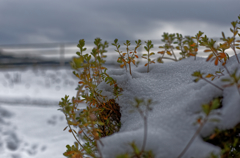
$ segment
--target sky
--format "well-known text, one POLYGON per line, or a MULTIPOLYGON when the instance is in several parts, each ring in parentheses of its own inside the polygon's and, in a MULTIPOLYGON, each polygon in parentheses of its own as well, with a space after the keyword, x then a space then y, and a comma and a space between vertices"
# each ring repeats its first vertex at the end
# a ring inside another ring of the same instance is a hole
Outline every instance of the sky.
POLYGON ((231 35, 229 29, 232 21, 236 21, 239 14, 240 1, 238 0, 151 0, 87 0, 73 0, 69 1, 63 0, 41 0, 36 1, 28 0, 2 0, 0 3, 0 45, 11 44, 46 43, 71 42, 78 42, 79 39, 84 39, 88 42, 93 42, 95 38, 99 37, 110 42, 117 38, 121 41, 142 39, 140 40, 160 40, 163 32, 176 33, 180 33, 193 36, 200 30, 210 37, 221 37, 222 30, 227 34, 231 35))

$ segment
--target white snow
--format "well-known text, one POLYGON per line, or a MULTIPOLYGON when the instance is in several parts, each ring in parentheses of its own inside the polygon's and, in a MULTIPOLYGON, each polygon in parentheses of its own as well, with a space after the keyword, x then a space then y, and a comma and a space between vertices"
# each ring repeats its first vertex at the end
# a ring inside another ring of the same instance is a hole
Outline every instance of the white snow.
MULTIPOLYGON (((136 68, 133 72, 133 77, 123 69, 121 70, 112 70, 107 72, 110 76, 117 80, 118 85, 124 90, 122 94, 117 101, 121 108, 121 120, 122 126, 119 132, 111 136, 102 139, 104 146, 100 146, 105 158, 112 158, 121 153, 131 152, 130 144, 133 140, 141 149, 143 137, 143 120, 137 112, 133 113, 128 112, 133 109, 130 103, 136 97, 140 98, 151 99, 158 102, 150 113, 148 119, 148 130, 146 150, 152 150, 157 158, 172 157, 177 157, 187 144, 196 131, 198 127, 193 125, 197 118, 201 112, 201 105, 208 103, 215 97, 223 96, 223 108, 215 111, 222 113, 221 117, 215 115, 211 116, 223 120, 219 123, 208 122, 201 132, 201 136, 206 136, 213 132, 214 126, 223 129, 231 128, 235 125, 240 122, 240 117, 237 116, 240 109, 240 96, 237 90, 236 86, 226 88, 222 91, 202 79, 197 83, 193 82, 194 77, 190 75, 195 71, 199 71, 207 73, 214 73, 222 66, 215 66, 214 63, 206 62, 206 59, 198 57, 196 61, 192 57, 181 61, 162 64, 150 64, 150 73, 147 73, 147 67, 143 66, 136 68)), ((210 152, 219 153, 220 148, 204 142, 199 135, 183 157, 198 157, 200 158, 208 156, 210 152)), ((235 57, 233 55, 226 65, 230 69, 230 73, 234 71, 236 66, 240 69, 235 57)), ((114 98, 108 90, 109 86, 102 82, 98 87, 103 90, 102 94, 114 98)), ((222 86, 223 82, 219 81, 222 78, 213 80, 214 85, 222 86)), ((225 77, 229 76, 224 71, 225 77)))
MULTIPOLYGON (((120 104, 122 117, 121 118, 122 127, 119 132, 102 139, 104 146, 100 146, 104 158, 113 158, 119 154, 132 151, 129 144, 133 141, 141 148, 143 137, 143 120, 137 111, 130 113, 133 108, 130 102, 134 102, 134 97, 149 99, 157 101, 148 117, 148 130, 146 150, 152 150, 156 158, 177 157, 184 148, 196 131, 199 126, 193 124, 199 116, 203 114, 201 110, 201 105, 209 102, 215 97, 223 96, 223 108, 215 110, 223 114, 220 116, 211 116, 222 120, 218 123, 208 122, 204 127, 200 134, 203 136, 209 135, 216 126, 222 129, 228 129, 240 122, 239 112, 240 110, 240 96, 237 91, 236 86, 226 88, 222 91, 202 80, 196 83, 192 81, 196 79, 190 75, 195 71, 201 71, 206 73, 213 73, 218 70, 220 66, 215 66, 214 63, 206 62, 205 58, 197 57, 197 60, 191 57, 178 62, 169 62, 162 64, 150 64, 150 73, 147 73, 147 67, 141 65, 132 71, 133 77, 123 69, 111 69, 107 71, 110 76, 117 80, 118 86, 124 90, 121 97, 115 101, 120 104)), ((62 129, 67 125, 63 114, 59 111, 57 106, 31 106, 31 101, 28 106, 18 105, 9 105, 8 98, 28 98, 33 102, 37 100, 37 103, 47 99, 46 105, 52 101, 55 102, 65 95, 75 96, 77 80, 70 77, 64 76, 66 70, 55 70, 39 72, 37 77, 33 70, 21 71, 17 70, 13 72, 1 71, 0 75, 1 79, 7 78, 6 74, 20 73, 22 77, 19 84, 14 82, 13 87, 7 87, 11 85, 9 79, 1 80, 2 84, 0 92, 0 99, 4 102, 0 106, 0 112, 5 114, 0 116, 0 149, 1 157, 5 158, 52 157, 65 157, 61 155, 66 150, 65 146, 68 144, 72 145, 74 140, 73 136, 62 129), (61 79, 72 81, 72 85, 65 85, 61 79), (57 83, 59 77, 61 81, 57 83), (61 89, 57 90, 58 85, 61 89)), ((183 157, 190 158, 190 157, 201 158, 208 156, 211 152, 220 153, 220 148, 205 142, 198 136, 183 157)), ((107 95, 109 99, 114 98, 109 85, 102 83, 97 87, 103 91, 101 95, 107 95)), ((240 67, 236 60, 235 56, 232 56, 226 65, 232 73, 237 66, 240 73, 240 67)), ((219 86, 223 86, 223 82, 216 78, 213 83, 219 86)), ((27 99, 22 101, 25 105, 27 99)), ((224 71, 225 77, 227 77, 226 71, 224 71)))
MULTIPOLYGON (((72 145, 74 141, 72 134, 63 130, 67 125, 64 114, 59 109, 58 102, 66 95, 75 96, 76 91, 74 90, 77 86, 78 79, 73 75, 71 69, 60 69, 56 68, 48 69, 36 68, 34 69, 1 69, 0 72, 0 158, 41 158, 46 157, 63 158, 63 152, 65 152, 67 144, 72 145)), ((87 105, 82 104, 82 108, 87 105)))

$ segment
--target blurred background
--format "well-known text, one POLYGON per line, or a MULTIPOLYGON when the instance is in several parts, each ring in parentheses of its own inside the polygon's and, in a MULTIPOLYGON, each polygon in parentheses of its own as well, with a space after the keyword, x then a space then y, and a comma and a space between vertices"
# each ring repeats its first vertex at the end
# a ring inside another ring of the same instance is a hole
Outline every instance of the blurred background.
MULTIPOLYGON (((164 32, 173 33, 180 33, 184 36, 194 36, 200 30, 209 37, 219 41, 222 30, 227 37, 232 35, 229 29, 232 21, 238 20, 240 0, 231 0, 227 1, 223 0, 196 0, 192 1, 188 0, 184 0, 180 2, 176 0, 163 0, 159 1, 153 0, 123 0, 119 1, 101 0, 92 0, 88 1, 78 0, 67 1, 61 0, 54 0, 50 1, 46 0, 36 1, 24 0, 20 1, 16 0, 10 0, 8 1, 0 1, 0 67, 13 65, 18 67, 25 65, 45 65, 68 66, 68 63, 78 50, 76 46, 80 39, 85 39, 89 54, 92 48, 94 39, 98 37, 104 41, 108 41, 110 46, 107 54, 109 58, 108 63, 118 56, 111 44, 117 37, 123 51, 125 50, 123 44, 126 40, 130 40, 134 48, 135 40, 141 39, 143 44, 148 40, 152 40, 154 44, 153 52, 159 51, 158 46, 162 45, 161 40, 164 32)), ((144 51, 142 46, 139 50, 140 54, 144 51)))
MULTIPOLYGON (((27 104, 39 103, 51 104, 53 98, 52 94, 56 94, 54 101, 55 106, 64 94, 75 95, 75 88, 77 85, 77 78, 73 76, 69 63, 79 49, 77 46, 79 39, 85 39, 87 50, 85 53, 90 53, 94 45, 93 43, 95 38, 101 38, 102 42, 107 41, 109 44, 105 66, 110 67, 120 67, 116 61, 119 55, 111 44, 117 38, 121 44, 120 51, 125 52, 126 48, 123 44, 127 40, 131 40, 131 45, 130 49, 134 49, 135 45, 135 40, 142 39, 142 44, 138 51, 138 56, 146 52, 143 47, 145 45, 144 41, 152 40, 154 47, 151 51, 156 53, 161 50, 158 47, 165 44, 161 41, 164 32, 171 33, 179 33, 185 36, 194 36, 201 31, 210 38, 214 38, 219 44, 222 30, 227 37, 232 37, 232 33, 230 32, 231 22, 238 20, 240 0, 231 0, 227 1, 223 0, 193 0, 195 1, 185 0, 181 1, 175 0, 163 0, 159 1, 153 0, 123 0, 119 1, 103 0, 92 0, 88 1, 78 0, 67 1, 63 0, 43 0, 39 1, 23 0, 9 0, 7 1, 0 1, 0 84, 0 102, 9 103, 22 103, 27 104)), ((198 56, 206 57, 209 53, 203 53, 204 46, 199 48, 198 56)), ((233 54, 232 50, 228 50, 229 55, 233 54)), ((179 58, 179 51, 174 51, 179 58)), ((140 63, 145 61, 143 59, 139 58, 140 63)), ((170 60, 164 60, 164 62, 173 62, 170 60)), ((157 54, 152 58, 158 58, 157 54)))
MULTIPOLYGON (((200 30, 210 38, 214 38, 219 44, 222 31, 224 32, 226 37, 232 37, 230 30, 232 21, 238 20, 239 13, 240 0, 127 0, 73 0, 69 1, 63 0, 1 0, 0 3, 0 158, 30 158, 54 157, 59 158, 63 157, 62 153, 66 150, 66 144, 73 144, 74 139, 70 133, 61 131, 66 125, 66 121, 62 112, 58 111, 58 104, 62 97, 69 94, 70 98, 76 95, 76 88, 78 84, 78 79, 72 74, 72 70, 69 63, 79 49, 77 46, 79 39, 85 39, 87 49, 86 53, 90 53, 94 45, 94 39, 98 37, 102 39, 102 42, 107 41, 109 44, 105 66, 108 68, 119 67, 116 61, 119 55, 111 44, 117 38, 121 46, 119 50, 125 52, 126 48, 123 44, 128 40, 132 41, 130 49, 135 48, 135 40, 142 39, 142 45, 138 50, 138 56, 146 52, 143 47, 145 45, 144 41, 152 40, 154 47, 151 51, 156 53, 162 50, 157 47, 164 44, 161 40, 164 32, 171 33, 179 33, 185 36, 195 36, 200 30)), ((209 53, 203 53, 204 47, 199 47, 198 56, 206 57, 209 53)), ((84 108, 86 104, 81 104, 79 108, 84 108)), ((233 54, 232 50, 228 50, 229 55, 233 54)), ((179 51, 174 51, 179 58, 179 51)), ((173 62, 170 60, 164 60, 164 62, 173 62)), ((146 62, 140 58, 140 62, 146 62)), ((156 54, 154 58, 159 57, 156 54)))

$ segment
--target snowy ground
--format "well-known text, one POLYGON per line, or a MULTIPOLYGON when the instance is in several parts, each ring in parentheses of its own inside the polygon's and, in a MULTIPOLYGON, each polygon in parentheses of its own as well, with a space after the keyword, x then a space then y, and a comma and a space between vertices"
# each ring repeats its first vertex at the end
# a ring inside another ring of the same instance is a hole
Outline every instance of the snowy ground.
MULTIPOLYGON (((10 69, 0 70, 0 146, 0 157, 3 158, 41 158, 46 157, 63 158, 63 153, 66 149, 66 144, 73 144, 74 140, 72 134, 62 130, 66 125, 65 117, 62 112, 56 109, 59 109, 58 102, 66 95, 75 96, 76 91, 74 90, 77 85, 77 78, 72 75, 72 70, 64 68, 65 69, 42 69, 44 68, 33 69, 27 68, 29 69, 10 69)), ((83 103, 81 107, 86 107, 83 103)))
MULTIPOLYGON (((240 110, 240 97, 235 87, 225 88, 223 92, 208 83, 201 80, 197 83, 194 83, 191 74, 195 71, 201 70, 207 73, 214 73, 220 66, 214 66, 214 64, 206 61, 206 59, 198 57, 195 62, 193 58, 189 58, 178 62, 171 62, 163 64, 150 64, 150 73, 146 73, 147 67, 140 66, 132 71, 133 77, 123 69, 118 69, 107 71, 111 77, 117 80, 118 84, 124 91, 117 101, 121 107, 122 119, 121 117, 122 126, 119 132, 111 136, 101 139, 105 147, 100 147, 105 158, 113 158, 118 154, 125 152, 131 152, 131 147, 127 144, 135 140, 140 149, 143 137, 143 122, 138 112, 130 113, 128 112, 133 109, 130 103, 136 96, 140 98, 151 98, 159 103, 153 106, 153 111, 149 114, 148 123, 147 150, 152 150, 157 158, 172 157, 177 157, 191 138, 197 129, 193 124, 201 113, 201 105, 210 101, 215 97, 223 96, 223 108, 219 109, 222 114, 220 118, 220 123, 208 123, 202 131, 200 135, 208 135, 216 126, 222 129, 230 128, 240 121, 239 117, 235 117, 240 110)), ((62 153, 66 150, 65 145, 70 144, 74 141, 73 136, 62 129, 67 125, 63 115, 58 109, 58 101, 66 94, 75 97, 77 80, 71 73, 70 69, 51 70, 31 69, 23 70, 1 70, 0 75, 0 86, 1 84, 0 96, 0 158, 26 158, 30 157, 39 158, 46 157, 63 158, 62 153)), ((205 142, 198 136, 187 152, 184 157, 205 157, 211 152, 219 153, 220 149, 205 142)), ((109 86, 102 82, 98 88, 103 90, 102 95, 107 95, 109 99, 113 97, 109 86)), ((240 71, 240 66, 236 63, 236 59, 233 55, 226 65, 232 73, 237 66, 240 71)), ((217 78, 212 82, 222 87, 222 82, 217 78)), ((225 77, 228 75, 224 71, 225 77)))

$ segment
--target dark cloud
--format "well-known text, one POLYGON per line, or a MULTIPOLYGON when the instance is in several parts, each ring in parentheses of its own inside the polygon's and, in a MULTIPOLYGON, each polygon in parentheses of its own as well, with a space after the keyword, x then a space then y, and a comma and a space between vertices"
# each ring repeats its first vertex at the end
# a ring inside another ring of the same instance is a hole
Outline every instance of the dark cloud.
MULTIPOLYGON (((108 40, 112 40, 116 38, 120 40, 132 39, 136 39, 138 34, 146 34, 146 39, 152 38, 152 36, 147 36, 147 34, 154 34, 154 31, 161 30, 164 28, 161 22, 170 23, 174 29, 179 27, 180 31, 186 32, 191 29, 193 33, 200 29, 192 29, 199 24, 189 25, 184 25, 185 22, 193 22, 200 21, 219 28, 214 28, 209 32, 213 35, 217 35, 221 36, 219 29, 220 28, 231 28, 231 22, 236 20, 239 13, 240 0, 234 0, 161 0, 93 0, 73 0, 69 1, 63 0, 43 0, 39 1, 25 0, 9 0, 7 1, 0 1, 0 44, 31 43, 62 42, 75 42, 83 38, 88 41, 92 41, 97 37, 108 40), (216 34, 213 29, 217 30, 216 34)), ((206 25, 206 30, 208 29, 206 25)))

